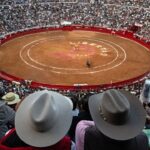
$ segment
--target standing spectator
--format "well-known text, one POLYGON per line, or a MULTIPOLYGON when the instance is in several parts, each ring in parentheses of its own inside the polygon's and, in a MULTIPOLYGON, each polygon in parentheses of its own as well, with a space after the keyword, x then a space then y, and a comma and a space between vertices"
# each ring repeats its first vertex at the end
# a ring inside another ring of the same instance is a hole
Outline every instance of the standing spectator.
MULTIPOLYGON (((1 139, 10 128, 14 127, 15 111, 13 109, 6 105, 6 103, 4 101, 0 100, 0 139, 1 139)), ((1 100, 1 98, 4 94, 1 90, 0 92, 0 98, 1 100)))
POLYGON ((122 90, 118 90, 112 89, 100 94, 96 94, 90 97, 89 102, 89 106, 92 118, 93 118, 94 122, 90 121, 82 121, 77 125, 76 134, 76 142, 77 150, 108 150, 112 149, 119 150, 148 150, 148 140, 146 135, 142 132, 141 132, 144 127, 145 123, 146 116, 145 111, 138 98, 133 95, 129 93, 122 90), (80 144, 82 140, 82 145, 80 145, 80 144))
POLYGON ((8 93, 1 98, 6 102, 7 106, 8 105, 13 109, 15 110, 16 104, 20 102, 21 100, 19 97, 19 95, 12 92, 10 92, 8 93))
POLYGON ((146 118, 145 127, 146 129, 150 129, 150 102, 143 102, 143 106, 146 111, 146 118))
POLYGON ((146 79, 144 83, 143 88, 140 95, 140 100, 142 103, 146 103, 150 102, 150 79, 146 79))
POLYGON ((72 118, 72 104, 71 100, 60 94, 55 92, 44 90, 43 91, 39 91, 32 94, 31 94, 24 99, 20 105, 16 113, 15 121, 15 125, 16 129, 14 129, 11 131, 1 140, 0 147, 1 150, 11 150, 19 148, 21 150, 47 150, 51 149, 56 150, 73 150, 72 143, 69 137, 65 136, 71 124, 72 118))

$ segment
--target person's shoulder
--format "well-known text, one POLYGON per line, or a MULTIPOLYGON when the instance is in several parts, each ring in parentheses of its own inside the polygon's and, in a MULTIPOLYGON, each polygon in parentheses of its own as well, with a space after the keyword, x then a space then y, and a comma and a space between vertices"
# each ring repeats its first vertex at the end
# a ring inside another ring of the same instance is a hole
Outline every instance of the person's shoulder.
POLYGON ((95 125, 94 124, 94 122, 92 121, 85 120, 81 120, 80 122, 79 120, 78 126, 86 126, 87 127, 95 125))
POLYGON ((86 128, 86 133, 87 133, 91 135, 92 135, 95 134, 93 135, 97 134, 101 134, 101 132, 95 127, 97 126, 90 126, 86 128))
POLYGON ((148 144, 149 139, 148 135, 144 132, 143 131, 139 133, 136 137, 137 140, 142 143, 144 142, 148 144))
POLYGON ((136 136, 136 139, 138 147, 140 147, 140 149, 144 150, 148 150, 149 144, 149 140, 147 134, 144 132, 140 132, 140 134, 136 136))
POLYGON ((83 136, 85 133, 87 128, 93 125, 95 123, 92 121, 83 120, 79 122, 76 127, 76 134, 79 135, 83 136))
POLYGON ((144 130, 140 132, 137 136, 138 137, 147 137, 147 135, 145 131, 144 130))
POLYGON ((9 113, 13 113, 12 114, 16 112, 11 108, 11 107, 4 103, 5 104, 1 107, 3 108, 5 112, 9 113))
POLYGON ((5 104, 5 102, 1 100, 0 101, 0 107, 4 106, 5 104))

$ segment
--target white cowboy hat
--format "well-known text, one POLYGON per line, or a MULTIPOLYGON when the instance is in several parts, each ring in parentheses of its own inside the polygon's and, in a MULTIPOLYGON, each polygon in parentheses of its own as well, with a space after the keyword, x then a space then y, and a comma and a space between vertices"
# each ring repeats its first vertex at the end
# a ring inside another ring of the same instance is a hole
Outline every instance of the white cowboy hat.
POLYGON ((8 93, 2 97, 3 101, 4 99, 5 101, 8 105, 18 104, 17 103, 21 101, 18 94, 12 93, 14 92, 10 92, 8 93))
POLYGON ((15 122, 16 131, 18 135, 23 141, 29 145, 37 147, 45 147, 50 146, 57 143, 59 141, 65 136, 70 127, 72 120, 72 103, 70 99, 56 92, 44 90, 43 91, 39 91, 29 95, 25 98, 19 107, 16 113, 15 122))
POLYGON ((141 103, 137 97, 123 90, 119 90, 111 89, 99 94, 93 95, 89 98, 89 107, 91 115, 99 131, 100 131, 105 135, 111 138, 111 139, 120 140, 127 140, 132 138, 136 136, 141 132, 144 127, 146 118, 146 114, 144 109, 141 103))

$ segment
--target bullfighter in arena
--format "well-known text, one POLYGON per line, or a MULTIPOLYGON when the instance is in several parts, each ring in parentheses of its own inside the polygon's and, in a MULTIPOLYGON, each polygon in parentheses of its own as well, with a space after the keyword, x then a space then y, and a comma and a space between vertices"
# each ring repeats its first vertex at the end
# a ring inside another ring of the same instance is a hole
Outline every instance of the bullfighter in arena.
POLYGON ((86 67, 91 68, 91 62, 92 61, 88 60, 86 62, 86 67))

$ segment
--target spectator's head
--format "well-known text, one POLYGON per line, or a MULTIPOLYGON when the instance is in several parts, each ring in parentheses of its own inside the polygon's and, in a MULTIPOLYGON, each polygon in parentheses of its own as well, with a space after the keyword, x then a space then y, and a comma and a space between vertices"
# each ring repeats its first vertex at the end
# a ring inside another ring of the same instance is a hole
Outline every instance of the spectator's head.
POLYGON ((82 110, 87 111, 85 112, 89 112, 89 104, 88 106, 89 97, 92 95, 88 93, 88 94, 85 95, 81 100, 82 110))
POLYGON ((21 100, 18 94, 12 93, 14 92, 10 92, 8 93, 1 98, 6 102, 7 106, 8 105, 14 109, 15 109, 16 104, 20 102, 21 100))
POLYGON ((70 99, 58 93, 52 91, 42 90, 44 91, 39 91, 29 95, 23 100, 18 109, 16 113, 15 121, 16 131, 18 135, 23 141, 29 145, 37 147, 45 147, 53 145, 60 141, 66 134, 70 127, 72 120, 72 103, 70 99))
POLYGON ((118 90, 112 89, 99 94, 94 95, 90 97, 89 102, 89 106, 91 114, 92 117, 96 125, 97 129, 103 133, 103 134, 112 139, 119 140, 127 140, 132 138, 138 135, 144 127, 146 118, 146 114, 144 109, 138 98, 128 92, 122 90, 118 90))

